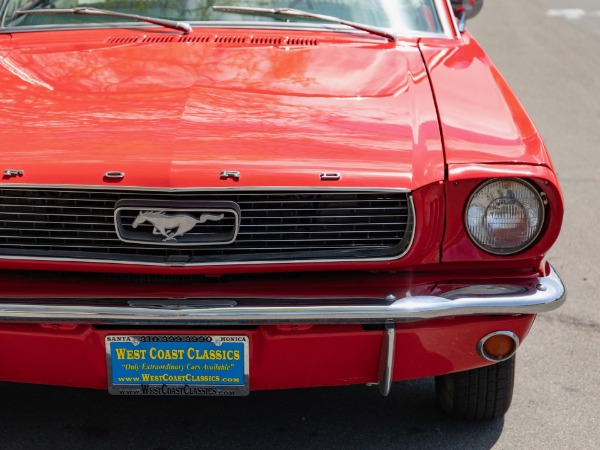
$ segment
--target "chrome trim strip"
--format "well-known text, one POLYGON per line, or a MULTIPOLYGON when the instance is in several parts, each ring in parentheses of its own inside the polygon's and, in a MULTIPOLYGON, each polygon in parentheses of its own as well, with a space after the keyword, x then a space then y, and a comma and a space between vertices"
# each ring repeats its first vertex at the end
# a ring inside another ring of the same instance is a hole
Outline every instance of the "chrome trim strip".
POLYGON ((394 362, 396 340, 395 327, 393 322, 386 323, 382 343, 379 368, 378 383, 379 390, 382 396, 388 396, 391 390, 394 362))
POLYGON ((340 191, 357 192, 405 193, 411 193, 411 190, 406 188, 390 188, 364 187, 360 188, 346 187, 324 187, 321 185, 298 187, 300 186, 237 186, 225 187, 219 184, 211 187, 162 188, 158 187, 116 186, 110 184, 98 185, 63 185, 41 184, 10 183, 4 184, 0 183, 0 189, 7 189, 11 188, 22 189, 40 189, 51 190, 55 189, 86 190, 134 191, 166 193, 191 192, 244 191, 286 192, 303 191, 311 191, 336 192, 340 191))
MULTIPOLYGON (((193 25, 194 31, 200 33, 204 30, 222 29, 249 30, 265 30, 295 32, 331 32, 355 35, 360 38, 369 37, 378 38, 373 35, 341 25, 333 24, 325 24, 295 23, 287 22, 279 24, 270 22, 230 22, 208 21, 204 22, 198 21, 189 21, 188 23, 193 25)), ((0 27, 0 34, 8 34, 34 32, 57 31, 84 31, 90 29, 97 30, 104 29, 108 30, 119 29, 142 29, 155 28, 153 24, 136 22, 120 22, 112 24, 56 24, 36 25, 12 27, 0 27)), ((420 38, 424 37, 449 38, 448 28, 444 26, 443 18, 439 16, 444 31, 439 33, 415 30, 402 30, 397 38, 420 38)), ((177 32, 173 30, 173 35, 177 36, 177 32)), ((394 31, 390 28, 383 29, 394 31)), ((437 2, 441 0, 433 0, 437 2)), ((181 41, 173 41, 176 43, 181 41)))
MULTIPOLYGON (((15 302, 12 298, 0 303, 0 320, 26 322, 67 322, 105 324, 128 324, 213 325, 299 323, 383 323, 480 314, 493 315, 534 314, 558 309, 566 301, 566 290, 558 274, 552 269, 548 276, 514 280, 513 289, 508 289, 505 283, 495 285, 493 281, 474 286, 471 291, 465 289, 463 283, 438 295, 407 297, 383 304, 347 304, 335 305, 319 304, 318 299, 312 299, 309 305, 305 303, 292 306, 215 306, 214 302, 207 307, 198 307, 197 298, 189 309, 175 307, 155 308, 156 299, 149 300, 146 308, 138 302, 129 306, 97 306, 82 304, 75 305, 34 303, 35 299, 26 299, 23 303, 15 302)), ((260 299, 266 302, 276 303, 276 299, 260 299)))
POLYGON ((435 0, 436 6, 438 9, 438 15, 441 20, 446 19, 443 25, 450 38, 453 39, 460 38, 461 34, 459 30, 457 22, 452 14, 452 6, 450 0, 435 0), (445 14, 441 14, 440 12, 446 5, 451 15, 449 17, 445 14), (453 32, 448 32, 451 30, 453 32))
POLYGON ((251 266, 274 265, 304 264, 331 263, 350 263, 381 262, 394 261, 402 257, 410 250, 410 246, 402 255, 385 258, 366 258, 358 259, 354 258, 340 259, 314 259, 292 260, 256 261, 237 261, 206 263, 177 263, 179 262, 165 263, 139 262, 133 261, 122 261, 95 259, 59 258, 51 258, 20 256, 0 255, 0 260, 23 261, 62 262, 84 263, 123 266, 176 267, 207 267, 230 266, 251 266))

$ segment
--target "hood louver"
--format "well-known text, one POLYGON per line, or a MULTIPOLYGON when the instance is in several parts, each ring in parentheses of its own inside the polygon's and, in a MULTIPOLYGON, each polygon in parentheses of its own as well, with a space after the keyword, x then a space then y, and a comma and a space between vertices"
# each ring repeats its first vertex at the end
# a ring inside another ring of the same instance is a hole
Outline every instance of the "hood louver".
POLYGON ((165 43, 176 42, 179 40, 178 39, 172 36, 147 36, 143 38, 142 43, 165 43))
POLYGON ((223 45, 238 45, 267 46, 315 46, 319 45, 318 40, 313 38, 293 37, 265 36, 253 36, 249 37, 245 36, 211 35, 186 35, 181 37, 169 36, 120 37, 111 37, 106 40, 106 44, 112 44, 123 45, 141 43, 151 43, 155 44, 164 43, 206 44, 211 43, 223 45))
POLYGON ((181 36, 178 42, 200 43, 207 43, 211 41, 212 36, 203 35, 199 35, 195 36, 196 35, 186 36, 181 36))
POLYGON ((247 41, 245 36, 223 36, 217 35, 213 38, 215 43, 228 44, 243 44, 247 41))
POLYGON ((140 38, 136 37, 112 37, 107 39, 106 43, 113 44, 131 44, 136 43, 138 42, 140 38))
POLYGON ((259 37, 253 37, 250 39, 250 43, 256 45, 281 45, 284 40, 280 37, 279 37, 257 36, 259 37))

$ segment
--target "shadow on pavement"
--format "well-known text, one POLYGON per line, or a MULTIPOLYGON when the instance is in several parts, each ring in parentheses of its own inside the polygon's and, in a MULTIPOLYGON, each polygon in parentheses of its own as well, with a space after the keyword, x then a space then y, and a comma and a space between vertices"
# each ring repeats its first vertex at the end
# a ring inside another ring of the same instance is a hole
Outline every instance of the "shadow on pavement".
POLYGON ((280 391, 254 392, 248 397, 225 398, 141 397, 116 397, 100 391, 2 383, 0 414, 0 441, 9 448, 139 448, 144 449, 221 448, 233 449, 298 448, 306 449, 315 448, 442 448, 446 449, 491 448, 499 438, 503 430, 504 420, 476 423, 456 421, 446 418, 435 405, 433 379, 423 379, 394 384, 390 397, 382 398, 377 389, 361 386, 280 391))

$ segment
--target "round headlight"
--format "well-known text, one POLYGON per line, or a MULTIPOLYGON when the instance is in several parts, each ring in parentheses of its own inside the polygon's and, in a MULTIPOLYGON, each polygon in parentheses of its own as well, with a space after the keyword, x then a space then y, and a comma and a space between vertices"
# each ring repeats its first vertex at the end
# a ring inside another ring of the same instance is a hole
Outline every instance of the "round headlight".
POLYGON ((544 222, 544 203, 540 194, 531 184, 523 180, 515 179, 495 179, 480 185, 473 193, 467 205, 465 220, 467 230, 474 243, 487 252, 499 255, 514 254, 528 247, 536 238, 540 232, 544 222))

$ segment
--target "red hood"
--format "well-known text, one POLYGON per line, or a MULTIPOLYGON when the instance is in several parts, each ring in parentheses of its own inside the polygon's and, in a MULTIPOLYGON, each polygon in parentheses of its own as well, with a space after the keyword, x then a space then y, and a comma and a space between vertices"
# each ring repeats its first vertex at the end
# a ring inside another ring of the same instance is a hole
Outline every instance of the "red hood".
POLYGON ((253 32, 234 34, 229 29, 219 43, 219 29, 192 36, 190 42, 179 42, 179 35, 166 34, 173 42, 143 42, 144 37, 133 30, 21 33, 0 41, 0 135, 3 169, 25 170, 24 177, 4 179, 4 183, 102 185, 105 171, 125 171, 124 185, 168 187, 229 187, 236 182, 218 178, 222 170, 239 171, 242 175, 236 186, 320 186, 320 172, 341 172, 342 179, 324 186, 349 187, 416 188, 444 178, 444 164, 439 127, 427 75, 415 41, 396 45, 376 38, 334 34, 294 34, 295 42, 276 46, 268 39, 282 39, 276 32, 264 36, 253 32))

